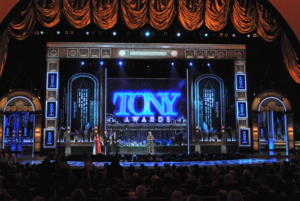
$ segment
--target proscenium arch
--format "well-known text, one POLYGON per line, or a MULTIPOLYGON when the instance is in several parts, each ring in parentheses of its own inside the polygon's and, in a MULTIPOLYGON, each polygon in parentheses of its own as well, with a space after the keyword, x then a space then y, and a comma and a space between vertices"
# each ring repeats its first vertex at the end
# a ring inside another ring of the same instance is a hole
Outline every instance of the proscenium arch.
POLYGON ((267 90, 258 94, 253 101, 251 111, 252 109, 252 124, 253 150, 259 151, 260 149, 259 132, 258 115, 260 114, 260 107, 265 101, 270 99, 274 99, 278 101, 283 105, 285 110, 284 112, 287 137, 286 144, 286 148, 287 154, 288 156, 288 150, 294 147, 294 138, 293 125, 293 121, 292 108, 290 102, 286 96, 282 93, 278 91, 274 90, 267 90))
POLYGON ((33 112, 40 112, 42 111, 42 107, 40 101, 37 96, 37 95, 31 92, 32 91, 22 90, 13 90, 13 91, 6 93, 2 98, 0 102, 0 112, 5 112, 6 106, 13 100, 17 98, 21 98, 25 99, 30 102, 33 107, 33 112), (9 97, 11 98, 8 98, 9 97))
POLYGON ((197 100, 199 100, 199 82, 204 79, 209 78, 214 79, 218 81, 220 85, 220 99, 221 105, 220 103, 221 109, 221 129, 225 128, 225 109, 224 104, 225 106, 224 88, 224 83, 222 79, 218 76, 214 74, 206 74, 199 76, 195 81, 194 85, 195 89, 195 110, 194 108, 195 119, 197 123, 197 126, 199 126, 199 115, 198 117, 199 111, 199 105, 197 100))
POLYGON ((272 98, 277 100, 284 106, 285 110, 285 112, 293 110, 292 109, 290 102, 286 96, 280 92, 275 90, 268 90, 260 93, 256 96, 252 104, 252 111, 259 112, 260 108, 260 107, 264 101, 265 101, 272 98))
POLYGON ((35 107, 32 101, 28 98, 24 96, 16 96, 12 98, 8 101, 7 102, 4 107, 3 112, 5 112, 6 106, 13 100, 18 98, 27 100, 31 105, 33 108, 33 113, 35 111, 35 107))
POLYGON ((88 73, 77 73, 70 78, 68 82, 68 98, 67 103, 68 101, 67 112, 67 124, 68 130, 72 131, 71 130, 71 123, 72 109, 71 111, 72 103, 72 83, 75 79, 84 77, 93 80, 94 84, 94 128, 98 128, 98 122, 99 104, 99 82, 97 78, 93 75, 88 73))

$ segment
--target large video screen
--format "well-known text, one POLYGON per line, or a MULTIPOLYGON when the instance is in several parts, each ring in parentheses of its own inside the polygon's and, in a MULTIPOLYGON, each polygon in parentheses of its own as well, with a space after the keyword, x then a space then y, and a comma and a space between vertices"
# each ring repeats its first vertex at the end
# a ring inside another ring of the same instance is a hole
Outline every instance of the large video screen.
POLYGON ((172 123, 179 122, 183 123, 186 122, 187 114, 187 102, 186 89, 187 87, 186 80, 182 79, 107 79, 107 122, 122 123, 172 123))

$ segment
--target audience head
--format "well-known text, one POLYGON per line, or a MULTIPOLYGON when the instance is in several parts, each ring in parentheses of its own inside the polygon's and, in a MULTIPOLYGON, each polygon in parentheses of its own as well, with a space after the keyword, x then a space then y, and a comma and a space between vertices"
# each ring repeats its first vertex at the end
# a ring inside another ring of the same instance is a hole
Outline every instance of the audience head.
POLYGON ((86 198, 84 192, 83 193, 82 189, 78 189, 74 191, 71 195, 71 197, 72 201, 81 201, 86 200, 86 198))
POLYGON ((112 166, 119 165, 119 160, 117 156, 113 156, 111 160, 111 164, 112 166))
POLYGON ((58 162, 60 163, 64 162, 68 162, 67 161, 65 154, 60 154, 58 158, 58 162))
POLYGON ((84 153, 83 155, 82 153, 82 158, 84 162, 91 162, 90 156, 86 153, 84 153))
POLYGON ((227 201, 227 194, 228 194, 226 190, 220 190, 217 194, 217 201, 227 201))
POLYGON ((43 197, 39 196, 38 196, 34 198, 33 201, 45 201, 43 197))
POLYGON ((224 183, 227 184, 234 184, 234 176, 233 178, 232 174, 226 174, 224 178, 224 183))
POLYGON ((71 197, 66 197, 68 196, 64 197, 61 201, 72 201, 71 197))
POLYGON ((54 158, 54 152, 53 151, 49 151, 47 155, 47 157, 49 160, 53 160, 54 158))
POLYGON ((244 201, 243 198, 243 196, 241 192, 237 190, 233 190, 229 192, 227 198, 228 201, 244 201))
POLYGON ((264 187, 258 187, 257 192, 257 196, 258 200, 264 201, 267 200, 271 200, 271 196, 270 191, 268 188, 264 187))
POLYGON ((243 176, 245 177, 246 176, 250 176, 250 171, 246 169, 246 170, 243 171, 243 176))
POLYGON ((1 189, 3 185, 4 177, 2 176, 0 176, 0 187, 1 189))
POLYGON ((133 173, 132 176, 132 180, 138 180, 139 178, 139 174, 137 173, 133 173))
POLYGON ((151 183, 154 184, 155 183, 157 179, 158 179, 160 178, 156 175, 155 175, 151 177, 151 183))
POLYGON ((230 170, 228 174, 231 174, 234 178, 235 176, 235 171, 234 170, 230 170))
POLYGON ((181 191, 174 191, 171 196, 171 201, 183 201, 183 196, 181 191))
POLYGON ((219 171, 217 167, 214 167, 212 171, 212 176, 217 177, 219 175, 219 171))
POLYGON ((145 186, 141 185, 140 185, 136 187, 135 194, 137 199, 146 199, 147 197, 147 190, 145 186))
POLYGON ((202 201, 202 199, 198 196, 194 194, 191 194, 187 199, 186 201, 202 201))

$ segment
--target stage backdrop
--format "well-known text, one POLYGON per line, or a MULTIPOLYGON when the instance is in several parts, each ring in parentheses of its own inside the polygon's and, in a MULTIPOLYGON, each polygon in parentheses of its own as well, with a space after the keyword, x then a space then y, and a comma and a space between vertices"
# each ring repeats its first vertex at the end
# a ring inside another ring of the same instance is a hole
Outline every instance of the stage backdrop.
MULTIPOLYGON (((153 131, 157 143, 166 144, 170 144, 170 138, 174 135, 176 131, 168 131, 169 127, 168 125, 177 123, 186 123, 187 113, 186 80, 182 79, 148 79, 145 78, 141 79, 107 79, 107 117, 106 119, 107 123, 122 124, 124 125, 123 130, 118 130, 117 133, 120 137, 122 142, 127 143, 142 144, 145 142, 148 130, 136 129, 139 131, 126 131, 126 124, 131 124, 136 125, 137 128, 141 128, 141 124, 153 124, 153 131), (166 130, 156 131, 154 124, 161 124, 166 125, 166 130)), ((184 135, 187 131, 177 131, 184 135)))

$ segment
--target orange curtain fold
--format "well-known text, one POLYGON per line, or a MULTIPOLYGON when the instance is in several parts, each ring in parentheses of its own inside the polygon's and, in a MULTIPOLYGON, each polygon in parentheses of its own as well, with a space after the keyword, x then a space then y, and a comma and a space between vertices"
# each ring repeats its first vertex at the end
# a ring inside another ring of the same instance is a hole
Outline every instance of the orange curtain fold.
POLYGON ((120 0, 121 8, 121 16, 123 20, 127 27, 133 30, 140 28, 145 25, 148 21, 148 0, 122 0, 121 2, 120 0))
POLYGON ((30 1, 28 5, 24 8, 23 9, 17 17, 15 17, 9 25, 8 27, 8 31, 11 37, 12 37, 18 40, 23 40, 27 38, 33 29, 36 23, 35 13, 32 1, 30 1))
POLYGON ((184 28, 190 31, 198 29, 203 23, 204 19, 204 0, 181 0, 179 1, 178 2, 178 16, 177 16, 179 21, 184 28))
POLYGON ((6 62, 7 54, 9 39, 8 32, 6 28, 2 34, 1 33, 0 40, 0 78, 1 78, 4 68, 6 62))
POLYGON ((249 33, 253 31, 256 27, 256 10, 254 9, 252 9, 252 0, 247 1, 249 2, 248 5, 245 2, 243 6, 239 1, 240 0, 235 0, 233 4, 232 14, 231 16, 231 20, 236 30, 243 34, 249 33))
POLYGON ((101 28, 105 30, 112 28, 117 22, 118 18, 118 6, 119 8, 118 0, 92 0, 91 9, 92 9, 93 19, 94 23, 98 25, 101 28))
POLYGON ((219 31, 223 29, 227 24, 230 17, 230 8, 229 6, 230 0, 207 0, 206 2, 205 19, 205 23, 208 28, 213 31, 219 31))
POLYGON ((298 58, 296 53, 285 33, 282 33, 281 36, 281 48, 285 65, 290 75, 296 83, 300 84, 300 64, 298 64, 299 58, 298 58))
POLYGON ((63 0, 63 11, 64 15, 70 24, 75 28, 76 28, 80 29, 86 27, 89 23, 90 25, 91 19, 90 4, 90 0, 63 0))
POLYGON ((268 42, 272 42, 278 37, 280 30, 281 30, 279 25, 266 9, 264 9, 262 5, 257 2, 256 6, 257 10, 257 23, 256 21, 257 32, 264 40, 268 42))
POLYGON ((175 0, 150 0, 149 13, 149 24, 154 28, 158 30, 164 30, 168 28, 170 26, 174 19, 176 14, 175 5, 175 0))
POLYGON ((44 26, 48 28, 54 27, 55 25, 59 23, 60 20, 62 15, 61 2, 60 0, 54 0, 48 3, 44 0, 34 0, 36 11, 36 17, 39 22, 44 26))

